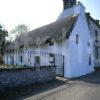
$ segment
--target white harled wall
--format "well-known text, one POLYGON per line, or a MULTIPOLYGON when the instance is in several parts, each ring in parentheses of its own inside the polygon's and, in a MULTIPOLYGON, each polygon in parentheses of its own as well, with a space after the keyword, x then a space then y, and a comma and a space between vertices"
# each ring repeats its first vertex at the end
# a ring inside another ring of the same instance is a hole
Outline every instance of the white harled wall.
POLYGON ((74 16, 74 15, 78 15, 78 18, 73 30, 69 39, 66 43, 66 48, 68 48, 64 51, 63 52, 65 53, 65 57, 64 72, 64 77, 72 78, 74 77, 78 77, 84 75, 85 75, 94 71, 94 64, 93 47, 93 41, 91 37, 90 32, 86 18, 85 13, 85 7, 80 3, 71 8, 67 9, 61 13, 61 14, 58 18, 57 20, 59 20, 65 17, 74 16), (79 35, 79 44, 76 44, 76 34, 79 35), (89 55, 91 55, 91 65, 89 65, 89 55), (88 46, 88 43, 90 43, 90 46, 88 46))
POLYGON ((94 53, 93 51, 94 57, 94 61, 95 67, 100 67, 100 27, 99 27, 94 23, 90 20, 89 21, 89 26, 92 38, 94 45, 93 49, 94 53), (96 38, 95 35, 95 31, 97 31, 98 37, 98 42, 97 43, 95 42, 96 38), (98 58, 96 58, 96 55, 97 51, 95 51, 95 47, 98 47, 98 58))
MULTIPOLYGON (((69 64, 70 68, 70 74, 67 73, 67 69, 65 69, 66 73, 65 71, 65 77, 67 77, 71 78, 80 76, 85 75, 94 71, 94 64, 93 49, 93 42, 91 37, 89 28, 88 27, 87 21, 85 15, 85 10, 83 6, 81 4, 80 7, 77 7, 82 11, 79 14, 77 21, 72 32, 69 40, 70 42, 69 52, 70 62, 69 64), (76 42, 76 35, 79 35, 79 42, 77 45, 76 42), (89 65, 89 55, 91 55, 91 65, 89 65), (88 44, 90 41, 90 47, 88 44)), ((76 8, 77 9, 76 12, 77 14, 77 11, 80 11, 76 8)))

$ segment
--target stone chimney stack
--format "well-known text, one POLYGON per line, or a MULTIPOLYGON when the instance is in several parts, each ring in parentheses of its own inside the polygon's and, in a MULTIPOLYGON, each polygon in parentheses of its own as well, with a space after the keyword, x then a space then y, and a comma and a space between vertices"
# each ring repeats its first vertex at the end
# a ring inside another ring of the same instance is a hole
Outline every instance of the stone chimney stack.
POLYGON ((73 7, 75 4, 76 6, 76 0, 63 0, 64 10, 68 8, 73 7))

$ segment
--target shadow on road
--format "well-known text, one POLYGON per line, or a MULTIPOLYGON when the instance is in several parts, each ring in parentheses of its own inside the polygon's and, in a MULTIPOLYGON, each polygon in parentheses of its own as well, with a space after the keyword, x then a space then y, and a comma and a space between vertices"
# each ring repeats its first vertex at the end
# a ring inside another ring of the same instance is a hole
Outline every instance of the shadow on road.
POLYGON ((100 71, 95 71, 94 73, 83 76, 78 78, 72 80, 78 81, 82 81, 88 83, 100 85, 100 71))
POLYGON ((20 97, 27 95, 27 97, 32 95, 32 96, 40 93, 44 93, 43 92, 51 90, 63 85, 66 84, 64 81, 59 80, 55 79, 55 80, 49 82, 43 83, 37 83, 33 84, 30 86, 23 87, 12 89, 14 90, 8 90, 4 95, 0 96, 0 100, 13 100, 20 97))

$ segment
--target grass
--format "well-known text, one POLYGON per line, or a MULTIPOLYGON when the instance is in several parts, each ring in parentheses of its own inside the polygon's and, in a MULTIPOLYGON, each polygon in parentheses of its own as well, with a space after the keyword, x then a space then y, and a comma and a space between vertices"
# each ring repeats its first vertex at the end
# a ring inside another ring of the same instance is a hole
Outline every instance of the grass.
POLYGON ((25 68, 24 66, 16 66, 18 65, 14 66, 16 65, 11 65, 1 64, 0 67, 0 69, 14 69, 25 68))

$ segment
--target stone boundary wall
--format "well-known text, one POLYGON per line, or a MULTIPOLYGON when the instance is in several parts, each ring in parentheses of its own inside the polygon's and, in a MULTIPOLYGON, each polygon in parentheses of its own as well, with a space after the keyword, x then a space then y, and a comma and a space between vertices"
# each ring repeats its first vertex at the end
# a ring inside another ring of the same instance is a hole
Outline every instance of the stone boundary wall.
POLYGON ((0 94, 7 90, 8 89, 12 89, 16 87, 22 87, 33 84, 34 83, 46 82, 51 80, 55 79, 56 76, 55 71, 55 67, 50 67, 50 66, 48 67, 44 67, 33 69, 35 68, 27 68, 11 69, 13 70, 8 69, 4 69, 0 70, 0 94))

